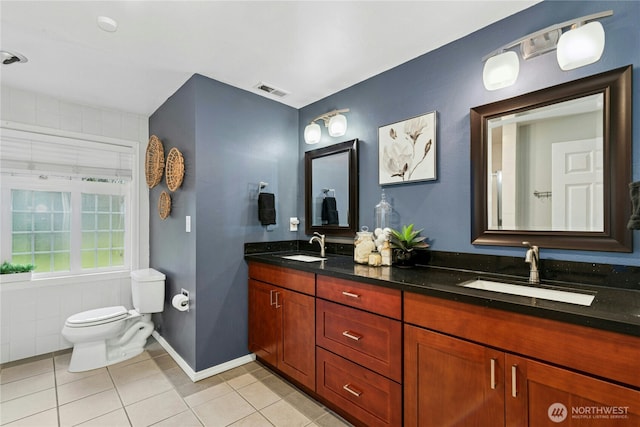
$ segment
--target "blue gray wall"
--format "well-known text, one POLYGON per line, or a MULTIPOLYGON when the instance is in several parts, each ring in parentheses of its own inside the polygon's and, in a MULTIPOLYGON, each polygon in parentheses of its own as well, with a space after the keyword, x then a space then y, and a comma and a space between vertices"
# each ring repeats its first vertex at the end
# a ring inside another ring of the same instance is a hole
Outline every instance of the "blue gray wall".
MULTIPOLYGON (((298 114, 297 110, 259 96, 195 74, 150 117, 150 131, 163 141, 166 154, 172 146, 180 149, 185 159, 185 179, 182 187, 172 194, 173 204, 171 216, 162 221, 154 208, 150 212, 151 244, 151 266, 167 273, 167 299, 164 312, 154 317, 163 337, 196 372, 247 354, 247 269, 243 256, 244 242, 288 240, 296 239, 298 234, 288 231, 288 217, 296 216, 297 198, 297 136, 298 114), (260 181, 269 183, 265 190, 276 195, 277 224, 274 230, 269 231, 259 224, 257 212, 258 185, 260 181), (178 312, 169 305, 170 298, 182 288, 187 289, 194 304, 189 312, 178 312), (192 233, 185 233, 185 218, 191 215, 192 233)), ((167 187, 164 182, 151 190, 150 203, 155 208, 160 192, 167 187)))
MULTIPOLYGON (((182 314, 169 306, 155 318, 163 336, 194 370, 199 371, 247 354, 247 272, 243 257, 243 243, 304 238, 304 232, 288 232, 287 219, 304 213, 304 151, 356 138, 360 138, 360 224, 373 226, 373 208, 379 201, 381 188, 378 184, 378 127, 430 111, 437 111, 437 181, 388 186, 384 188, 396 212, 398 223, 416 223, 430 237, 434 250, 516 256, 525 254, 521 248, 474 246, 470 244, 470 181, 469 108, 630 64, 634 65, 634 101, 639 100, 640 28, 640 2, 566 2, 546 1, 457 41, 308 106, 299 111, 250 93, 195 74, 150 117, 150 133, 162 138, 167 153, 174 145, 184 154, 186 171, 183 186, 173 194, 173 209, 170 218, 160 221, 155 207, 165 182, 150 191, 150 243, 151 265, 167 273, 167 301, 182 288, 189 290, 195 303, 190 312, 182 314), (615 15, 602 20, 606 33, 606 49, 600 62, 566 73, 559 69, 552 53, 522 63, 518 81, 512 87, 489 93, 483 88, 481 58, 501 45, 555 23, 613 8, 615 15), (310 119, 336 108, 350 108, 348 133, 341 139, 329 138, 324 130, 322 142, 314 146, 304 145, 303 130, 310 119), (258 184, 261 180, 270 183, 266 190, 276 194, 278 225, 272 232, 259 225, 256 212, 258 184), (192 233, 185 233, 185 215, 192 216, 192 233)), ((640 239, 636 238, 634 253, 626 254, 542 249, 542 257, 576 261, 639 265, 640 239)), ((636 136, 633 152, 634 180, 640 179, 640 148, 636 136)), ((640 108, 633 111, 633 135, 639 135, 640 108)))
MULTIPOLYGON (((385 192, 396 213, 395 219, 400 224, 415 223, 431 239, 433 250, 515 256, 524 256, 522 248, 471 246, 470 162, 469 109, 481 105, 630 64, 634 66, 634 101, 638 103, 640 91, 640 2, 587 1, 545 1, 526 10, 386 72, 301 109, 299 133, 301 163, 306 151, 357 137, 360 141, 360 224, 371 227, 374 222, 373 209, 380 199, 381 188, 378 184, 378 127, 428 112, 437 110, 437 181, 385 186, 385 192), (560 22, 611 9, 615 15, 601 20, 606 33, 606 46, 601 61, 566 73, 557 66, 555 52, 522 62, 518 79, 514 86, 492 92, 485 90, 482 81, 483 57, 503 45, 535 31, 560 22), (329 137, 324 130, 320 144, 310 146, 303 143, 303 128, 312 118, 336 108, 349 108, 347 134, 339 139, 329 137)), ((541 257, 575 261, 639 265, 640 239, 635 235, 635 251, 630 254, 554 250, 542 248, 541 257)), ((634 137, 633 160, 634 180, 640 179, 640 146, 637 142, 640 129, 640 107, 633 110, 633 133, 634 137)), ((298 188, 299 211, 304 207, 304 189, 298 188)))

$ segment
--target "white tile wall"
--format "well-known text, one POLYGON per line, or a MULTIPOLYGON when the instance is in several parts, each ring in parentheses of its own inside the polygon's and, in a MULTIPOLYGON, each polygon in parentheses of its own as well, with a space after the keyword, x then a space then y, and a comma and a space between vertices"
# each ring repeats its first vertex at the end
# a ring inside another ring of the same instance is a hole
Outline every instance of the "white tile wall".
POLYGON ((55 283, 42 284, 37 281, 0 285, 1 337, 0 363, 72 347, 60 334, 65 321, 69 316, 82 311, 113 305, 123 305, 128 308, 132 307, 129 276, 121 273, 121 277, 85 282, 66 283, 61 279, 51 280, 55 283), (127 288, 129 292, 122 292, 127 288))
MULTIPOLYGON (((129 275, 123 277, 66 282, 60 279, 50 280, 46 283, 35 281, 18 285, 0 284, 0 364, 19 359, 71 347, 60 334, 66 318, 81 311, 113 305, 123 305, 128 308, 132 307, 129 275)), ((69 132, 115 138, 139 142, 139 171, 143 174, 144 154, 148 137, 148 118, 137 114, 81 104, 3 85, 0 89, 0 119, 3 125, 14 123, 54 134, 69 132)), ((138 201, 140 210, 139 231, 140 248, 134 263, 141 268, 147 267, 149 262, 148 245, 148 197, 145 178, 141 175, 138 201)))
POLYGON ((2 85, 1 89, 2 99, 0 114, 1 120, 37 126, 52 129, 144 142, 148 140, 148 118, 144 116, 126 112, 93 106, 83 105, 24 90, 2 85))

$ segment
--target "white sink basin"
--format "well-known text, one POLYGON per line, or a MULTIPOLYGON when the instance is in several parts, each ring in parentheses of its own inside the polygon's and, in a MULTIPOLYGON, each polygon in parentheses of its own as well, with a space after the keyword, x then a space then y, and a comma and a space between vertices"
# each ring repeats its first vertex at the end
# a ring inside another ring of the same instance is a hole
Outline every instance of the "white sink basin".
POLYGON ((294 255, 282 256, 282 258, 292 260, 305 262, 309 262, 322 261, 327 259, 325 258, 312 256, 299 254, 300 255, 294 255))
POLYGON ((568 303, 586 306, 590 306, 596 295, 568 291, 564 291, 538 287, 534 286, 527 286, 510 284, 480 279, 460 284, 464 287, 521 296, 531 297, 548 300, 568 303))

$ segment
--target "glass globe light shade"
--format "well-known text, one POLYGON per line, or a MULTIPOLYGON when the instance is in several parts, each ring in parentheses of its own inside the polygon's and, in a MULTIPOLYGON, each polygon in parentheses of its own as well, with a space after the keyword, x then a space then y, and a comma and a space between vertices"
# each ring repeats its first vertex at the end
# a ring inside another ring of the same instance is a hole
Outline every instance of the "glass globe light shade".
POLYGON ((317 123, 313 122, 305 127, 304 134, 304 139, 307 144, 315 144, 319 142, 321 138, 321 128, 317 123))
POLYGON ((487 60, 484 66, 483 73, 483 81, 484 85, 487 90, 496 90, 513 85, 517 79, 519 72, 519 59, 517 54, 512 51, 508 51, 492 57, 487 60))
POLYGON ((605 35, 603 27, 600 22, 595 21, 571 30, 562 34, 558 42, 557 49, 557 60, 559 65, 562 70, 570 70, 584 66, 598 61, 601 57, 604 50, 605 42, 605 35))
POLYGON ((336 114, 336 115, 332 117, 329 121, 328 128, 328 132, 330 136, 335 137, 342 136, 346 133, 347 127, 347 121, 345 116, 340 114, 336 114))

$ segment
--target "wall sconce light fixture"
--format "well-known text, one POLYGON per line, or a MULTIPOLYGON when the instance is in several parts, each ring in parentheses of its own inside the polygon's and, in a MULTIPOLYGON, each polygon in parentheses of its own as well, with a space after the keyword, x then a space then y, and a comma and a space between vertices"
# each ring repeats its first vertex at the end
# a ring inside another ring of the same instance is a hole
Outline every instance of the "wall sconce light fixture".
POLYGON ((305 127, 304 134, 304 139, 307 144, 314 144, 319 142, 321 138, 321 126, 314 122, 322 119, 326 128, 328 128, 328 132, 330 136, 335 137, 343 136, 346 132, 347 128, 347 121, 345 116, 341 114, 349 111, 349 109, 338 109, 319 116, 311 120, 310 124, 305 127))
POLYGON ((515 83, 519 72, 519 59, 517 54, 509 49, 520 45, 520 53, 525 60, 556 50, 558 63, 561 69, 566 71, 584 66, 598 61, 603 54, 605 42, 605 34, 602 24, 595 20, 613 15, 613 11, 609 10, 556 24, 525 36, 503 46, 484 57, 483 82, 487 90, 495 90, 509 86, 515 83), (563 33, 563 29, 569 27, 568 31, 563 33))

